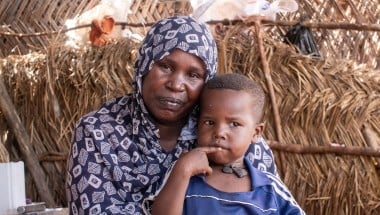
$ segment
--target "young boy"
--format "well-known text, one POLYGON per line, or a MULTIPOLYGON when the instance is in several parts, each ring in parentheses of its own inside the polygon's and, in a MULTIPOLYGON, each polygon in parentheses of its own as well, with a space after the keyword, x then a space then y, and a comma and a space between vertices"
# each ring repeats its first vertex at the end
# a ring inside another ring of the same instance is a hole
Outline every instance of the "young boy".
POLYGON ((198 145, 196 149, 183 154, 174 166, 166 183, 154 201, 151 214, 187 214, 191 215, 202 214, 210 215, 216 214, 305 214, 299 206, 286 187, 277 177, 269 173, 260 171, 252 167, 244 155, 252 141, 261 135, 264 127, 261 121, 265 98, 262 88, 255 82, 243 75, 235 73, 220 75, 208 81, 201 95, 200 110, 200 116, 198 124, 198 145))

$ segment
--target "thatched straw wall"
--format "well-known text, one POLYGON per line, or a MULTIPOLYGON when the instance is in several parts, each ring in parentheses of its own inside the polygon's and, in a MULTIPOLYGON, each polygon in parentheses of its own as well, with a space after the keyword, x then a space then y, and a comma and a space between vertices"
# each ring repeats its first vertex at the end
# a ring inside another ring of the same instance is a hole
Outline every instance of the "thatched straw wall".
MULTIPOLYGON (((70 143, 73 126, 80 116, 94 109, 107 100, 115 96, 123 95, 130 90, 131 76, 135 52, 137 44, 129 41, 125 41, 102 48, 91 48, 87 50, 75 50, 63 47, 49 49, 47 54, 32 53, 28 55, 20 56, 13 55, 1 60, 0 73, 1 73, 10 95, 19 115, 31 138, 31 144, 49 178, 48 182, 58 205, 65 205, 65 194, 63 188, 65 177, 65 162, 70 143)), ((15 138, 11 132, 6 143, 11 160, 21 159, 19 154, 22 154, 15 143, 15 138)), ((30 176, 29 175, 27 188, 28 198, 38 199, 30 176)), ((0 131, 3 136, 10 129, 4 129, 0 131)), ((0 160, 6 161, 7 157, 3 156, 0 160)), ((4 122, 4 114, 0 117, 4 122)))
MULTIPOLYGON (((298 54, 293 48, 281 42, 288 26, 279 23, 263 27, 265 54, 270 67, 272 83, 265 77, 255 32, 251 27, 235 25, 222 35, 216 35, 220 53, 220 72, 241 72, 261 83, 269 95, 269 86, 273 86, 278 105, 282 131, 282 144, 310 147, 321 147, 336 143, 351 147, 380 147, 380 73, 373 69, 379 67, 379 31, 339 29, 313 28, 323 58, 315 59, 298 54), (241 34, 242 30, 252 30, 252 35, 241 34)), ((47 175, 47 183, 57 205, 66 206, 63 184, 65 179, 65 163, 74 124, 80 116, 96 108, 104 101, 130 91, 130 83, 133 71, 133 64, 138 44, 125 39, 101 48, 90 47, 75 50, 62 46, 63 35, 17 37, 0 33, 0 73, 12 102, 31 140, 30 145, 47 175)), ((378 214, 380 210, 380 200, 379 159, 375 157, 326 153, 313 154, 307 153, 292 153, 275 150, 277 164, 282 177, 298 201, 308 214, 378 214)), ((11 4, 0 3, 0 24, 10 24, 0 28, 0 32, 21 32, 28 33, 58 30, 63 25, 61 21, 94 6, 98 1, 79 1, 69 5, 65 0, 46 5, 36 1, 16 1, 11 4), (10 19, 11 14, 20 14, 20 19, 10 19)), ((298 20, 301 13, 307 12, 315 22, 342 21, 379 24, 380 14, 377 1, 300 1, 300 12, 283 18, 290 21, 298 20)), ((0 162, 23 159, 19 144, 2 111, 0 111, 0 162)), ((135 22, 150 22, 159 18, 161 13, 155 13, 155 8, 161 11, 162 17, 174 13, 174 3, 141 0, 134 3, 134 14, 129 18, 135 22), (161 4, 172 4, 166 7, 161 4), (145 10, 140 9, 145 4, 145 10)), ((268 95, 265 137, 270 141, 278 140, 273 106, 268 95)), ((35 201, 40 200, 35 183, 27 169, 27 195, 35 201)))

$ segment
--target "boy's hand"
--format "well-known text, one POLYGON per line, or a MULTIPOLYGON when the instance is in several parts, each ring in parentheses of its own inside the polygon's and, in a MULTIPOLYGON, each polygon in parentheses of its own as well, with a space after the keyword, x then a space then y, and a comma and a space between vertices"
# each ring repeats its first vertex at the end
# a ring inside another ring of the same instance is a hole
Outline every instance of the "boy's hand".
POLYGON ((217 152, 221 150, 221 148, 217 147, 198 147, 188 152, 184 152, 177 161, 173 170, 174 174, 182 175, 186 178, 190 178, 191 176, 203 173, 204 174, 210 174, 212 173, 212 169, 209 165, 207 154, 217 152))
POLYGON ((156 197, 154 203, 152 207, 152 214, 182 214, 183 207, 186 190, 189 184, 190 178, 194 175, 202 173, 207 174, 211 174, 212 169, 209 165, 207 154, 216 152, 222 150, 221 148, 217 147, 199 147, 187 152, 183 152, 180 157, 175 164, 164 186, 160 192, 156 197), (168 204, 172 205, 168 210, 168 204))

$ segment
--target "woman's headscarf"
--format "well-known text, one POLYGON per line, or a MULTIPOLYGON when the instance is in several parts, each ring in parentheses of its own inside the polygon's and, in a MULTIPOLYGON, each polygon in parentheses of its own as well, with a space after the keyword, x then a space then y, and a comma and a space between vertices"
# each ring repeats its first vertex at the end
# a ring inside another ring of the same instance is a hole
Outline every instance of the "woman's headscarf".
MULTIPOLYGON (((189 16, 173 16, 159 21, 153 25, 147 34, 140 47, 135 65, 135 72, 133 82, 133 90, 134 102, 137 102, 136 107, 130 107, 134 110, 133 127, 134 125, 133 134, 146 139, 148 133, 149 138, 153 138, 148 142, 158 144, 158 131, 155 125, 149 119, 150 117, 143 101, 141 89, 143 76, 147 74, 155 63, 171 53, 173 50, 178 49, 194 55, 201 59, 207 68, 206 81, 215 76, 217 71, 217 47, 212 35, 206 25, 198 22, 189 16)), ((194 140, 196 137, 196 109, 191 113, 189 113, 189 120, 183 129, 179 139, 186 140, 194 140)))
POLYGON ((217 71, 217 48, 214 40, 206 25, 198 22, 192 18, 187 16, 175 16, 173 17, 167 18, 157 22, 151 28, 145 38, 139 50, 137 59, 135 63, 135 72, 134 81, 137 85, 139 89, 133 89, 141 92, 141 81, 143 76, 147 74, 152 67, 153 63, 160 60, 171 53, 175 49, 179 49, 183 51, 194 55, 200 58, 205 64, 207 71, 206 81, 214 76, 217 71))

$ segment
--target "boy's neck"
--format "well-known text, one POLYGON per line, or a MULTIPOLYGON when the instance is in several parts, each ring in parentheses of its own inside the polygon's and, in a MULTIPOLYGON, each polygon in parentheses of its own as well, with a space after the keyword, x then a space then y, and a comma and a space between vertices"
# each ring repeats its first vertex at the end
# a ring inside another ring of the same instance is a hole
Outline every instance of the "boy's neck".
POLYGON ((239 178, 242 178, 248 176, 248 171, 244 162, 244 159, 243 161, 235 162, 228 164, 221 165, 215 164, 210 164, 213 169, 213 170, 220 171, 226 174, 233 174, 239 178))
POLYGON ((224 166, 223 165, 219 165, 211 164, 211 168, 213 169, 212 174, 206 176, 205 180, 207 184, 208 184, 212 187, 220 191, 227 192, 247 192, 252 191, 251 180, 251 178, 248 172, 247 176, 239 178, 239 177, 234 174, 227 174, 222 171, 222 170, 224 166))

